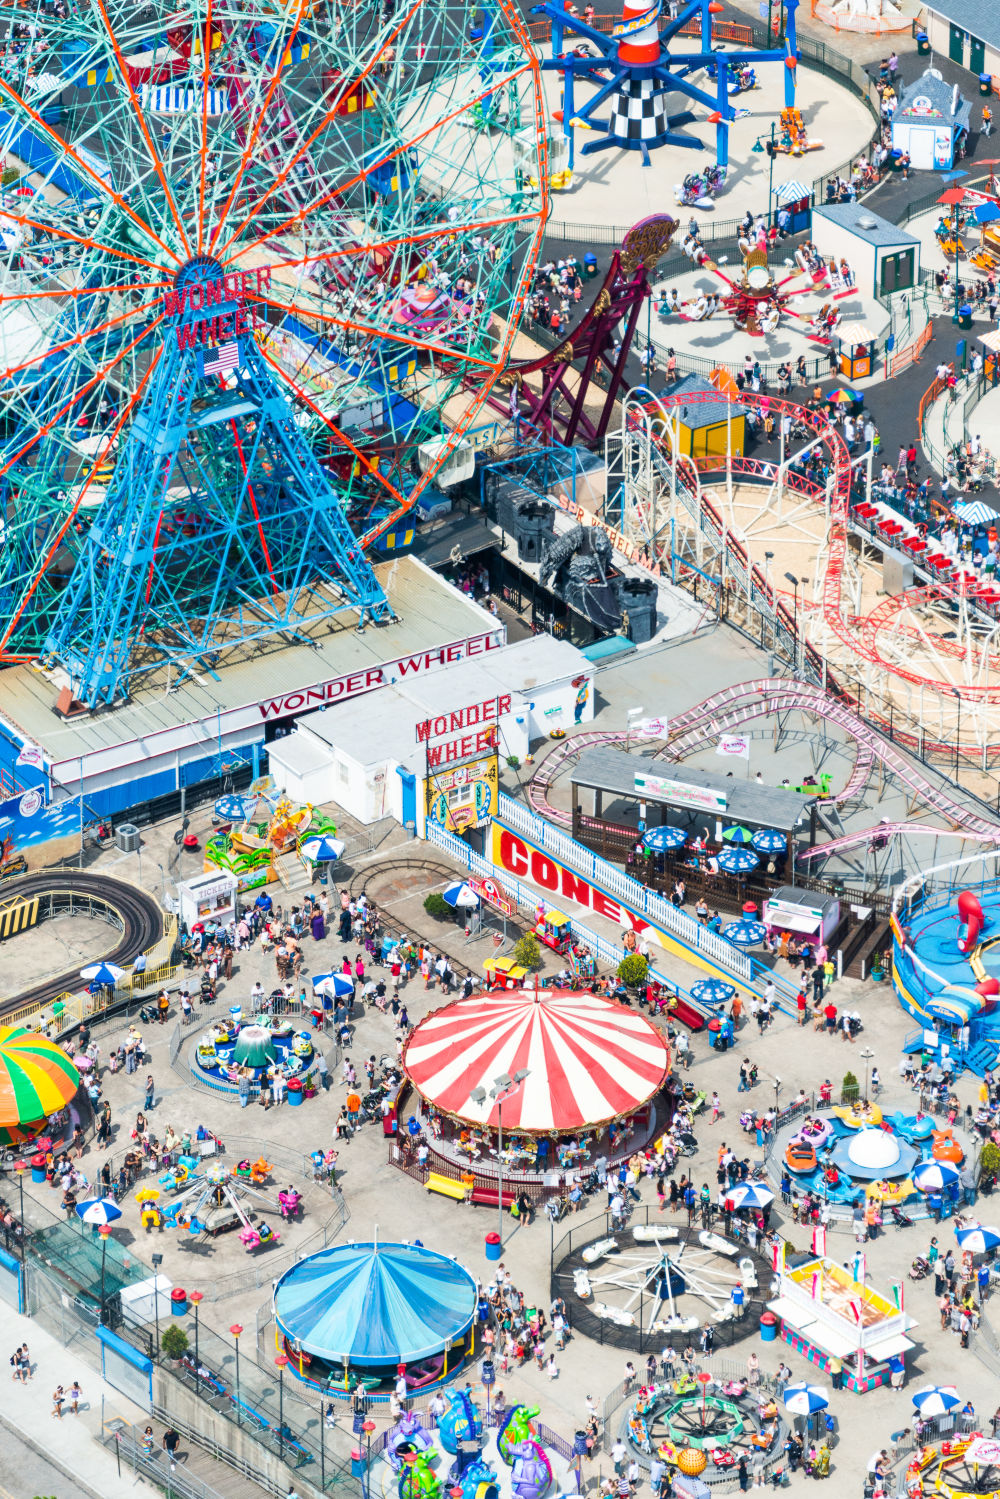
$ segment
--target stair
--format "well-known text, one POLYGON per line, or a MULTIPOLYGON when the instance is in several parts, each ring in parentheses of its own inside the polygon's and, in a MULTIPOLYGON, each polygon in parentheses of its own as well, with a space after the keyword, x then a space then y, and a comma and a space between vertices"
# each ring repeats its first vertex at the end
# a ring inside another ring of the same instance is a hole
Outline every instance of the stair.
POLYGON ((291 894, 308 889, 313 881, 309 868, 294 854, 279 855, 274 861, 274 867, 281 885, 287 893, 291 894))
POLYGON ((1000 1046, 997 1042, 981 1041, 971 1047, 964 1057, 965 1068, 981 1078, 987 1069, 992 1069, 996 1066, 998 1055, 1000 1055, 1000 1046))

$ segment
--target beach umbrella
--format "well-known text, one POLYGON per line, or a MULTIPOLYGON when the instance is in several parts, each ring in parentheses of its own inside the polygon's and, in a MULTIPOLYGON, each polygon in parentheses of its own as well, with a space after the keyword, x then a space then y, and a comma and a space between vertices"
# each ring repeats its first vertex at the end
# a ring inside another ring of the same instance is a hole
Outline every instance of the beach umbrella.
POLYGON ((1000 1233, 995 1229, 984 1226, 975 1226, 956 1230, 956 1238, 961 1248, 974 1254, 986 1253, 1000 1246, 1000 1233))
POLYGON ((703 979, 694 983, 690 990, 691 996, 700 1003, 715 1004, 725 1004, 738 992, 735 986, 717 979, 703 979))
POLYGON ((731 942, 739 946, 753 946, 763 941, 767 934, 767 928, 763 923, 747 920, 742 920, 728 924, 723 929, 722 935, 731 942))
POLYGON ((354 994, 354 984, 351 978, 342 973, 328 973, 314 976, 312 982, 314 992, 321 995, 327 995, 334 998, 354 994))
POLYGON ((829 1404, 828 1390, 822 1386, 814 1386, 804 1382, 786 1386, 783 1398, 786 1408, 794 1414, 808 1416, 827 1408, 829 1404))
POLYGON ((655 852, 665 852, 680 849, 687 841, 689 835, 680 829, 665 824, 658 827, 651 829, 644 834, 643 840, 644 846, 655 852))
POLYGON ((952 507, 953 514, 969 524, 992 524, 1000 521, 1000 514, 984 501, 980 500, 958 501, 952 507))
POLYGON ((329 836, 306 838, 300 845, 300 851, 304 858, 312 862, 333 862, 341 857, 346 846, 343 841, 329 836))
POLYGON ((122 1216, 122 1210, 112 1198, 100 1198, 87 1200, 77 1204, 76 1211, 77 1215, 83 1222, 95 1225, 109 1225, 122 1216))
POLYGON ((947 189, 936 201, 941 204, 951 206, 962 203, 965 197, 965 189, 956 187, 947 189))
POLYGON ((750 1182, 737 1183, 732 1188, 720 1191, 719 1197, 720 1205, 730 1200, 736 1208, 762 1208, 774 1201, 774 1193, 762 1183, 750 1182))
POLYGON ((751 830, 739 825, 735 825, 723 831, 723 839, 728 842, 739 845, 752 843, 753 835, 751 830))
POLYGON ((457 881, 448 885, 442 892, 442 897, 447 904, 454 908, 473 909, 479 906, 479 897, 466 882, 457 881))
POLYGON ((912 1393, 911 1400, 913 1406, 923 1417, 931 1417, 945 1414, 962 1403, 956 1387, 930 1385, 912 1393))
POLYGON ((842 404, 850 403, 854 399, 853 395, 841 387, 838 387, 827 394, 826 398, 827 403, 842 404))
POLYGON ((747 873, 757 868, 760 862, 759 856, 748 848, 742 848, 730 847, 721 851, 717 857, 718 867, 726 872, 741 873, 747 873))
POLYGON ((217 817, 226 821, 243 822, 249 819, 255 810, 258 800, 257 796, 243 796, 236 794, 229 794, 216 801, 214 805, 214 812, 217 817))
POLYGON ((62 1049, 44 1037, 21 1028, 0 1027, 0 1126, 7 1128, 19 1127, 31 1129, 70 1102, 80 1086, 80 1072, 62 1049))
POLYGON ((98 963, 86 967, 80 970, 80 976, 91 984, 101 987, 113 987, 125 974, 125 970, 117 965, 108 963, 98 963))
POLYGON ((1000 218, 1000 208, 994 202, 978 203, 971 215, 972 221, 979 224, 994 222, 1000 218))
POLYGON ((762 854, 783 853, 787 848, 787 840, 785 834, 773 829, 762 829, 755 833, 752 840, 752 847, 762 854))
POLYGON ((932 1160, 923 1163, 912 1172, 913 1183, 921 1192, 935 1192, 959 1183, 960 1175, 958 1169, 949 1162, 932 1160))

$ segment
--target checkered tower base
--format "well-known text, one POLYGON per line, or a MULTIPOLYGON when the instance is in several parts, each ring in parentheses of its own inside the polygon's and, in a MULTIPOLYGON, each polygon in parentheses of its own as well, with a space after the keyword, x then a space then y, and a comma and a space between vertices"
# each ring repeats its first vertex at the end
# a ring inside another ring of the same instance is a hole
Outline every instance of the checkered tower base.
POLYGON ((611 111, 609 135, 625 149, 639 149, 642 144, 648 147, 663 144, 669 132, 667 104, 668 94, 655 79, 625 79, 620 91, 613 98, 611 111))

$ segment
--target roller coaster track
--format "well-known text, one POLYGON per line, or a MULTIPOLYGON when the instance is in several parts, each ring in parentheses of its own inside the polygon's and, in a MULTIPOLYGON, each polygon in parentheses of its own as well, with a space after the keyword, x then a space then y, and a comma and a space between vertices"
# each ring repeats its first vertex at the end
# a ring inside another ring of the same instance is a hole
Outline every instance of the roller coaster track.
MULTIPOLYGON (((677 761, 715 741, 719 735, 752 719, 780 712, 801 711, 838 726, 855 742, 856 758, 845 788, 825 799, 830 804, 843 805, 861 793, 877 761, 901 783, 914 798, 940 815, 951 827, 945 828, 913 823, 882 823, 821 844, 799 855, 801 861, 813 860, 894 833, 954 834, 986 843, 1000 844, 1000 824, 971 813, 907 761, 885 737, 846 707, 839 699, 813 685, 777 678, 761 678, 733 686, 699 703, 670 721, 670 737, 660 754, 677 761)), ((553 783, 586 748, 619 744, 644 737, 634 729, 628 737, 625 731, 587 731, 566 739, 548 755, 526 791, 533 811, 562 827, 571 825, 571 814, 553 805, 547 795, 553 783)))
MULTIPOLYGON (((164 930, 163 912, 154 896, 124 881, 76 870, 53 869, 30 873, 4 882, 0 889, 5 898, 28 900, 48 894, 78 896, 106 906, 121 922, 121 938, 111 951, 102 955, 102 961, 127 966, 162 937, 164 930)), ((81 988, 79 969, 72 969, 0 1003, 0 1016, 33 1005, 44 1006, 62 994, 81 988)))

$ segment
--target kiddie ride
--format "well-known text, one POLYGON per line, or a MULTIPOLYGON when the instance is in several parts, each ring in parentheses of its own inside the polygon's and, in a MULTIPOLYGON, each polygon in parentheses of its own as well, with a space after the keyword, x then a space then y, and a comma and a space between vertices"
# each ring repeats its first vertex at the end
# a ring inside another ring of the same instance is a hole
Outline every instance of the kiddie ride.
POLYGON ((765 1468, 781 1456, 784 1429, 776 1403, 772 1398, 759 1407, 743 1381, 728 1382, 711 1390, 712 1380, 696 1379, 686 1372, 679 1379, 641 1387, 628 1416, 628 1439, 643 1455, 655 1454, 687 1476, 694 1478, 712 1468, 717 1474, 735 1468, 741 1456, 765 1468))
POLYGON ((203 1176, 192 1172, 190 1167, 182 1163, 159 1178, 160 1189, 178 1191, 179 1195, 162 1210, 162 1219, 167 1226, 185 1228, 194 1239, 205 1235, 212 1236, 239 1227, 239 1237, 247 1252, 279 1242, 281 1235, 259 1216, 253 1222, 246 1199, 255 1198, 269 1211, 277 1214, 281 1210, 275 1201, 245 1180, 231 1173, 221 1161, 212 1161, 203 1176))
POLYGON ((257 816, 218 830, 205 841, 205 870, 210 873, 213 868, 228 870, 237 876, 241 891, 256 888, 279 878, 276 865, 282 857, 295 855, 299 844, 306 837, 336 836, 336 825, 309 804, 296 804, 286 798, 280 798, 264 818, 257 816))
POLYGON ((681 206, 692 206, 704 209, 714 208, 714 195, 722 189, 726 176, 726 167, 707 164, 702 173, 689 173, 684 179, 682 184, 675 184, 673 190, 676 203, 681 206))
MULTIPOLYGON (((399 1499, 443 1499, 445 1491, 459 1499, 499 1499, 500 1487, 495 1470, 482 1456, 486 1439, 481 1415, 465 1391, 448 1393, 450 1406, 439 1421, 437 1436, 444 1453, 454 1459, 445 1475, 434 1466, 444 1467, 433 1437, 415 1414, 404 1414, 388 1433, 383 1456, 398 1476, 397 1491, 399 1499)), ((539 1409, 517 1405, 508 1411, 496 1437, 497 1456, 511 1471, 511 1491, 516 1499, 543 1499, 553 1479, 552 1467, 534 1424, 539 1409)))

